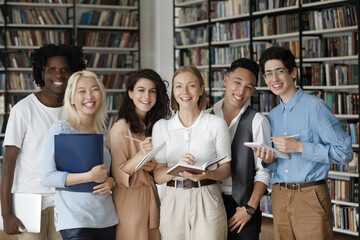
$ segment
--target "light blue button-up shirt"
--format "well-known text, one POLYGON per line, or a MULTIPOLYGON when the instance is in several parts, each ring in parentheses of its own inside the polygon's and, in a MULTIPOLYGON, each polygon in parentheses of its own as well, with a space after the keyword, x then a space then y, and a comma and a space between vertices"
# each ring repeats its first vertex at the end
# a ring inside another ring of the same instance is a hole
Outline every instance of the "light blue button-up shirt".
POLYGON ((289 153, 290 159, 275 158, 275 162, 268 167, 274 173, 271 179, 272 184, 281 182, 294 183, 300 183, 316 181, 326 179, 330 168, 330 164, 345 164, 351 161, 353 156, 351 137, 344 132, 340 123, 323 100, 304 92, 299 88, 295 95, 285 105, 281 100, 279 105, 270 112, 268 117, 272 130, 272 136, 289 136, 299 134, 295 139, 304 142, 302 153, 289 153))

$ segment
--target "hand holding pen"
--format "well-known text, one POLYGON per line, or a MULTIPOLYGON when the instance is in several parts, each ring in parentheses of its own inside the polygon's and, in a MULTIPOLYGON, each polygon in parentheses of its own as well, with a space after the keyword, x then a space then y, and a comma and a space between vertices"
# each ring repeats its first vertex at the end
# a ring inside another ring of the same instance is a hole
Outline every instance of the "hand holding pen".
POLYGON ((273 143, 276 145, 277 149, 283 152, 289 153, 302 152, 303 148, 303 142, 295 139, 293 138, 301 135, 299 134, 295 134, 297 135, 287 136, 281 136, 273 137, 271 138, 273 143))

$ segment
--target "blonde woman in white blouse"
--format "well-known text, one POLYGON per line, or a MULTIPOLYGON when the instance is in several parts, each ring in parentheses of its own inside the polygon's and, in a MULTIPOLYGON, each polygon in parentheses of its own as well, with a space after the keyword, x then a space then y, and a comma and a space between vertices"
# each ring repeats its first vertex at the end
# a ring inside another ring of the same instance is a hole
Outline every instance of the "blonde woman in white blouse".
POLYGON ((154 148, 166 141, 166 148, 159 153, 156 157, 157 164, 154 173, 155 181, 159 184, 166 183, 167 187, 161 201, 160 218, 160 231, 164 240, 197 239, 218 240, 227 239, 227 222, 225 209, 219 188, 216 181, 226 179, 230 174, 231 146, 229 133, 226 122, 222 118, 204 112, 206 104, 206 98, 203 79, 198 69, 192 66, 186 66, 177 70, 173 76, 172 83, 171 106, 177 112, 171 119, 158 121, 153 128, 152 141, 154 148), (183 172, 177 177, 167 174, 168 169, 179 162, 194 165, 201 165, 205 162, 220 156, 227 156, 225 159, 201 174, 192 174, 188 172, 183 172))

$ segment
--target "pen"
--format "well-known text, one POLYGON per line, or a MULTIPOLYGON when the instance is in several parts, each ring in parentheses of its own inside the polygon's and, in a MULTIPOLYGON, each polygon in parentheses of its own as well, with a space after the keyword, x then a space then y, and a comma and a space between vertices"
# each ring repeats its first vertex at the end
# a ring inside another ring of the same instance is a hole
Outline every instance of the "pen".
MULTIPOLYGON (((287 138, 291 138, 295 137, 300 136, 300 134, 296 134, 294 135, 284 137, 287 138)), ((273 140, 270 141, 273 142, 273 140)))
POLYGON ((138 142, 141 142, 141 140, 136 139, 129 136, 123 135, 124 137, 138 142))

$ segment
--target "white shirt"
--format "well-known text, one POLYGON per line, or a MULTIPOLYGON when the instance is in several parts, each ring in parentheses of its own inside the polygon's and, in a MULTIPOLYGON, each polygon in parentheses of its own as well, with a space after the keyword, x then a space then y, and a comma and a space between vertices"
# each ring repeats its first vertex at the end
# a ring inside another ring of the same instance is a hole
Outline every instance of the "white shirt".
MULTIPOLYGON (((253 119, 252 123, 253 141, 257 143, 263 143, 266 145, 271 146, 271 128, 269 122, 265 116, 260 113, 256 113, 253 119)), ((261 163, 262 159, 258 158, 254 152, 255 169, 256 173, 254 178, 254 182, 259 181, 269 186, 270 174, 269 170, 262 167, 261 163)), ((242 115, 245 111, 249 105, 248 101, 242 108, 239 113, 231 122, 228 128, 230 135, 231 143, 233 139, 237 129, 238 124, 242 115)), ((220 187, 221 191, 228 195, 232 195, 232 176, 224 180, 219 182, 220 187)), ((223 107, 224 99, 222 99, 216 103, 213 108, 215 115, 224 118, 222 107, 223 107)), ((211 109, 206 111, 211 111, 211 109)))
MULTIPOLYGON (((166 147, 157 154, 155 158, 158 163, 166 163, 168 167, 170 167, 178 163, 181 156, 186 153, 192 154, 195 158, 196 163, 194 164, 199 166, 215 157, 228 156, 223 160, 218 163, 221 164, 231 160, 231 148, 229 132, 225 121, 219 117, 202 111, 194 123, 188 128, 184 127, 180 121, 177 113, 169 120, 161 119, 154 125, 152 133, 152 140, 153 148, 155 148, 164 142, 166 142, 166 147)), ((185 179, 178 177, 174 179, 185 179)), ((212 167, 216 169, 216 165, 212 167)))
POLYGON ((37 193, 42 194, 43 198, 42 205, 42 210, 50 206, 54 206, 54 199, 55 189, 51 187, 43 187, 40 182, 40 178, 42 166, 42 153, 46 135, 51 124, 58 120, 62 111, 62 107, 54 108, 48 107, 44 105, 38 100, 34 94, 31 94, 20 101, 12 108, 5 132, 4 146, 15 146, 21 149, 20 150, 16 164, 12 189, 12 192, 23 193, 37 193))

